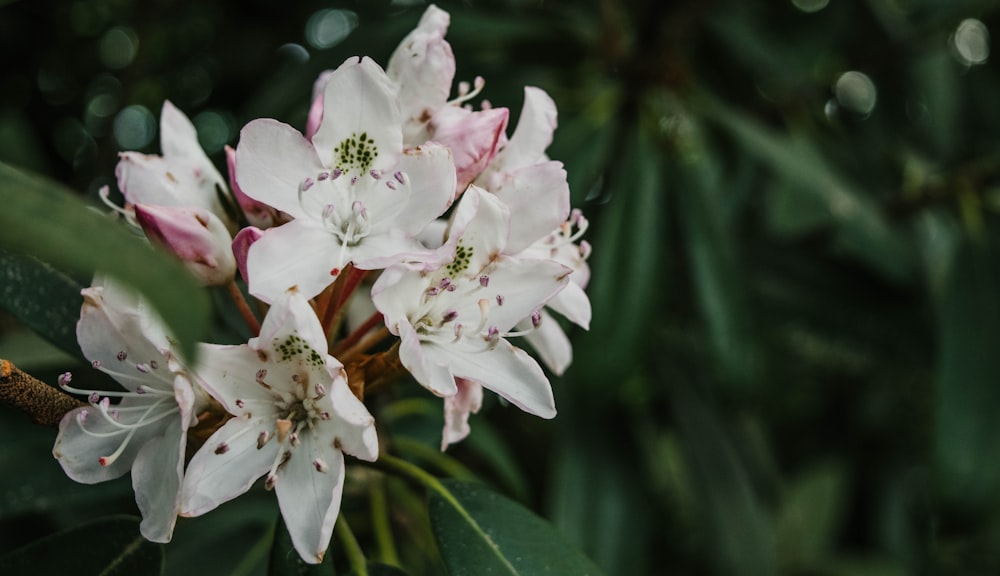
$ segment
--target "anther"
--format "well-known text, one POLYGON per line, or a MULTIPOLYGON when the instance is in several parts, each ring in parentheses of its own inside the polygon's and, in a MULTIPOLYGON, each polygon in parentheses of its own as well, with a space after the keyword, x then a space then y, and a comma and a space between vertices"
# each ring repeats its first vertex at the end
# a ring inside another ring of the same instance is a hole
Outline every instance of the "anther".
POLYGON ((378 180, 381 178, 381 173, 377 170, 372 169, 374 170, 370 170, 369 174, 373 179, 378 180))
POLYGON ((230 449, 229 445, 223 442, 221 443, 215 448, 214 453, 217 455, 225 454, 230 449))
POLYGON ((498 327, 494 325, 489 328, 487 334, 485 338, 489 345, 489 349, 492 350, 496 347, 499 341, 500 337, 500 333, 498 327))
POLYGON ((263 382, 267 375, 267 370, 265 369, 259 369, 256 373, 256 381, 259 383, 263 382))
POLYGON ((317 180, 319 181, 323 181, 327 180, 330 176, 330 172, 325 171, 318 173, 317 180))
POLYGON ((109 411, 109 415, 113 420, 118 421, 119 419, 120 414, 118 409, 113 409, 109 411))
POLYGON ((365 204, 357 200, 352 203, 352 212, 357 215, 366 220, 368 219, 367 210, 365 204))
POLYGON ((276 475, 272 473, 268 475, 265 481, 264 488, 269 491, 273 489, 276 483, 277 479, 276 475))
POLYGON ((355 184, 358 182, 359 178, 356 174, 355 176, 352 176, 350 182, 353 186, 355 184))
POLYGON ((97 404, 101 401, 99 394, 95 391, 96 392, 91 392, 88 398, 89 402, 92 404, 97 404))
POLYGON ((503 306, 505 300, 503 295, 497 293, 496 297, 496 301, 498 306, 503 306))
POLYGON ((457 310, 453 309, 446 311, 442 317, 442 324, 450 322, 456 319, 458 315, 457 310))
POLYGON ((304 192, 308 190, 313 186, 315 182, 312 178, 306 177, 301 183, 299 187, 299 192, 304 192))
POLYGON ((300 441, 299 437, 297 433, 294 432, 289 435, 289 442, 292 447, 298 447, 300 443, 300 441))
POLYGON ((261 431, 258 436, 257 441, 257 448, 261 450, 265 444, 270 440, 271 436, 268 431, 261 431))
POLYGON ((589 242, 585 241, 580 241, 579 249, 581 257, 585 260, 588 259, 592 251, 592 247, 589 242))
POLYGON ((392 180, 387 180, 385 183, 386 187, 390 189, 391 190, 396 190, 397 188, 396 182, 392 180))
POLYGON ((156 360, 152 360, 149 362, 149 366, 154 370, 158 369, 158 363, 156 360))
POLYGON ((443 290, 445 290, 449 288, 452 284, 452 280, 448 277, 445 277, 440 280, 439 284, 439 288, 443 290))
POLYGON ((454 332, 455 338, 453 342, 457 342, 461 339, 464 329, 463 325, 460 323, 456 323, 454 326, 454 332))
POLYGON ((479 280, 480 286, 484 288, 488 287, 490 279, 489 275, 485 275, 480 276, 479 280))
POLYGON ((436 287, 431 286, 426 290, 425 291, 425 295, 430 296, 435 296, 439 294, 439 289, 436 287))
POLYGON ((407 183, 407 175, 401 171, 396 171, 394 174, 394 178, 401 184, 406 185, 407 183))
POLYGON ((326 463, 322 460, 317 458, 312 461, 312 463, 317 472, 324 473, 328 471, 328 467, 326 463))
POLYGON ((64 372, 58 376, 57 380, 58 384, 62 387, 68 386, 72 379, 72 374, 69 372, 64 372))
POLYGON ((144 363, 138 363, 135 367, 137 371, 144 374, 149 372, 149 365, 144 363))
POLYGON ((245 401, 242 399, 235 399, 235 404, 238 408, 242 409, 245 405, 245 401))
POLYGON ((146 394, 147 391, 143 385, 138 385, 135 390, 136 395, 137 394, 142 395, 146 394))
POLYGON ((326 395, 327 391, 325 387, 322 383, 316 383, 314 387, 314 391, 316 395, 313 399, 318 399, 323 397, 326 395))
POLYGON ((127 352, 126 350, 122 350, 118 352, 116 356, 119 361, 125 361, 127 357, 127 352))
POLYGON ((537 310, 532 313, 531 318, 531 323, 534 328, 538 328, 542 320, 541 312, 537 310))
POLYGON ((330 420, 331 416, 329 412, 325 411, 321 411, 323 412, 320 412, 319 417, 321 420, 330 420))
POLYGON ((82 410, 78 412, 76 418, 78 423, 81 427, 87 422, 88 413, 86 410, 82 410))
POLYGON ((342 171, 340 168, 335 168, 330 176, 331 180, 335 180, 336 179, 342 175, 342 171))
POLYGON ((92 367, 96 369, 98 369, 101 367, 101 363, 100 360, 96 360, 92 361, 92 367))

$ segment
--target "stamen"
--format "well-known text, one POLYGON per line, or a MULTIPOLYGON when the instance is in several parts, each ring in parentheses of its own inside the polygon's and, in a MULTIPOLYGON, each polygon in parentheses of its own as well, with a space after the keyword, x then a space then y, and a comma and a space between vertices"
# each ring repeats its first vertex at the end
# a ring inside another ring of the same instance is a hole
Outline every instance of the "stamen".
POLYGON ((152 360, 149 362, 149 366, 154 370, 158 369, 158 363, 156 360, 152 360))
POLYGON ((373 179, 378 180, 381 178, 381 173, 377 170, 372 169, 374 170, 370 170, 369 174, 373 179))
POLYGON ((339 168, 335 168, 330 176, 331 180, 335 180, 341 176, 343 171, 339 168))
POLYGON ((127 357, 127 352, 126 350, 122 350, 118 352, 116 356, 119 361, 125 361, 127 357))
POLYGON ((484 288, 488 287, 490 279, 489 275, 483 274, 485 275, 480 276, 479 280, 480 286, 484 288))
POLYGON ((386 187, 390 189, 391 190, 396 190, 397 188, 396 182, 392 180, 387 180, 385 183, 386 187))
POLYGON ((267 375, 267 370, 265 369, 259 369, 256 373, 256 380, 258 383, 262 383, 266 377, 267 375))
POLYGON ((72 379, 72 374, 69 372, 64 372, 58 376, 57 381, 60 387, 66 387, 72 379))
POLYGON ((273 489, 276 483, 277 479, 276 475, 273 473, 269 473, 265 481, 264 488, 269 491, 273 489))
POLYGON ((272 437, 270 433, 266 430, 260 432, 257 439, 257 450, 262 449, 272 437))
POLYGON ((315 182, 312 178, 306 177, 301 183, 299 187, 299 192, 304 192, 308 190, 313 186, 315 182))
POLYGON ((142 363, 138 363, 135 367, 138 372, 143 373, 143 374, 148 373, 150 368, 148 364, 142 363))
POLYGON ((289 442, 292 447, 297 447, 300 445, 300 441, 299 436, 296 432, 292 432, 289 436, 289 442))
POLYGON ((456 323, 454 326, 454 333, 455 337, 452 343, 457 342, 461 339, 463 332, 464 328, 461 323, 456 323))
POLYGON ((366 220, 368 219, 367 210, 364 203, 356 200, 352 204, 352 212, 356 215, 360 216, 362 219, 366 220))
POLYGON ((102 400, 96 391, 92 392, 91 392, 88 399, 91 404, 97 404, 102 400))
POLYGON ((324 473, 328 471, 328 467, 326 463, 321 459, 317 458, 312 461, 312 463, 317 472, 324 473))
POLYGON ((140 228, 135 218, 134 212, 125 209, 117 205, 110 200, 110 189, 108 186, 104 186, 99 189, 98 193, 101 201, 109 208, 116 213, 121 215, 126 221, 130 225, 135 228, 140 228))
POLYGON ((442 317, 442 325, 452 321, 456 319, 458 315, 457 310, 453 309, 446 311, 442 317))
POLYGON ((100 360, 96 360, 92 361, 92 367, 96 369, 97 369, 101 368, 101 364, 100 360))
POLYGON ((538 328, 542 321, 542 317, 540 312, 541 311, 537 310, 532 313, 531 318, 531 323, 534 328, 538 328))
POLYGON ((498 306, 503 306, 505 300, 503 295, 497 293, 496 297, 496 301, 498 306))
POLYGON ((331 416, 329 412, 325 411, 321 411, 323 412, 320 412, 319 417, 321 420, 330 420, 331 416))
POLYGON ((459 105, 477 96, 482 90, 485 85, 485 80, 480 76, 476 76, 473 83, 474 89, 471 91, 468 90, 468 82, 459 82, 459 96, 447 104, 459 105))
POLYGON ((579 249, 582 259, 587 260, 592 252, 592 247, 589 242, 585 240, 580 242, 579 249))
POLYGON ((408 180, 407 176, 404 172, 400 171, 396 171, 394 174, 394 178, 401 184, 406 185, 408 180))
POLYGON ((425 295, 428 296, 435 296, 439 294, 439 289, 433 286, 425 290, 425 295))
POLYGON ((230 448, 229 445, 224 442, 218 445, 213 452, 217 455, 221 455, 229 451, 230 448))
POLYGON ((353 185, 357 183, 359 179, 360 178, 356 175, 351 177, 351 182, 350 180, 351 185, 353 185))
POLYGON ((327 391, 325 387, 322 383, 316 383, 314 387, 314 391, 316 395, 314 396, 314 400, 320 399, 326 395, 327 391))
POLYGON ((494 325, 489 328, 485 339, 489 344, 489 349, 492 350, 496 347, 500 339, 500 333, 498 327, 494 325))
POLYGON ((317 180, 319 181, 323 181, 327 180, 330 176, 330 172, 325 171, 318 173, 317 180))
POLYGON ((235 401, 235 405, 239 408, 241 409, 245 407, 245 401, 242 399, 236 399, 235 401))
POLYGON ((142 395, 146 394, 146 388, 142 385, 138 385, 135 390, 136 395, 137 394, 142 395))

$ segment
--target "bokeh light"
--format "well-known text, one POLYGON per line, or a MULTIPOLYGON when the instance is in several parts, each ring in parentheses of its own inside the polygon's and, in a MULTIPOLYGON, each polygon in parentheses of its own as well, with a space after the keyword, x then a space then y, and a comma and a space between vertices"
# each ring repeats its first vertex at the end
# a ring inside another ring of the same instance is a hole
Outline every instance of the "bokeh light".
POLYGON ((356 13, 348 10, 324 9, 314 13, 307 22, 305 31, 306 39, 309 45, 317 49, 325 49, 333 47, 346 39, 357 26, 359 21, 356 13))
POLYGON ((953 53, 960 62, 968 66, 979 65, 985 63, 989 57, 990 45, 989 31, 984 23, 975 19, 966 19, 961 22, 951 38, 951 45, 953 53))
POLYGON ((138 105, 131 105, 121 110, 115 118, 113 126, 114 137, 120 147, 126 150, 137 150, 145 147, 153 141, 157 130, 157 122, 155 117, 146 107, 138 105))
POLYGON ((877 91, 874 82, 864 73, 857 71, 849 71, 842 74, 837 80, 834 87, 835 96, 840 106, 866 116, 874 110, 877 99, 877 91))

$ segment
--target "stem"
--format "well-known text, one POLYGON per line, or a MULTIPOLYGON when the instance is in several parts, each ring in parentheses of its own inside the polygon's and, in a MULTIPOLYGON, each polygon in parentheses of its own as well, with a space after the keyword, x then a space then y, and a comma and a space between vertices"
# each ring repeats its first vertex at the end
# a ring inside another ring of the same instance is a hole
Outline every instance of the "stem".
POLYGON ((365 393, 370 395, 377 392, 382 388, 398 380, 408 372, 399 359, 399 351, 400 341, 396 341, 392 348, 370 359, 365 368, 366 379, 365 388, 365 393), (367 376, 369 372, 374 373, 376 377, 369 382, 367 376))
POLYGON ((437 478, 415 465, 405 460, 382 452, 375 462, 358 461, 359 463, 376 468, 403 478, 428 490, 436 493, 443 498, 454 504, 456 508, 461 509, 461 507, 450 493, 440 482, 437 478))
POLYGON ((268 529, 262 537, 256 541, 246 553, 243 558, 230 574, 230 576, 244 576, 253 573, 260 563, 267 555, 271 548, 274 540, 278 521, 272 523, 268 529))
POLYGON ((342 352, 349 349, 361 339, 365 335, 378 325, 384 322, 382 314, 376 311, 372 316, 368 318, 365 322, 334 347, 330 354, 338 358, 342 352))
POLYGON ((380 560, 384 563, 395 566, 401 566, 395 544, 390 522, 390 517, 384 477, 382 477, 373 488, 370 494, 370 502, 374 535, 379 551, 380 560))
POLYGON ((344 312, 344 304, 366 275, 368 271, 358 269, 349 263, 334 282, 327 305, 323 313, 323 327, 326 334, 331 335, 340 323, 344 312))
POLYGON ((461 480, 478 480, 474 473, 455 459, 418 441, 402 436, 398 436, 393 439, 392 445, 395 449, 430 464, 448 476, 461 480))
POLYGON ((29 415, 34 423, 49 426, 58 426, 64 415, 71 410, 88 405, 18 369, 8 360, 0 359, 0 403, 17 409, 29 415))
POLYGON ((382 329, 361 339, 357 344, 348 349, 342 351, 340 356, 337 356, 342 363, 346 364, 360 354, 371 348, 373 346, 391 334, 383 325, 382 329))
POLYGON ((356 538, 350 528, 343 514, 341 514, 338 518, 334 532, 337 536, 343 547, 353 573, 359 576, 368 576, 367 567, 367 562, 363 552, 356 538))
POLYGON ((226 287, 229 294, 234 302, 247 325, 255 337, 259 335, 260 329, 260 324, 250 307, 238 285, 236 284, 235 279, 229 282, 226 287))

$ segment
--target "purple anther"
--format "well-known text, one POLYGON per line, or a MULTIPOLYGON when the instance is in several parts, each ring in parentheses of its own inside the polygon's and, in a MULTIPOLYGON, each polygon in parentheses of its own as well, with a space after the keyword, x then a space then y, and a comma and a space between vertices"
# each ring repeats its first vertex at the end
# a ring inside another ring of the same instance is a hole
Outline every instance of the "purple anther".
POLYGON ((339 168, 335 168, 330 176, 331 180, 335 180, 336 179, 342 175, 342 170, 339 168))
POLYGON ((322 398, 326 395, 327 391, 325 387, 322 383, 316 383, 314 387, 314 391, 316 395, 314 399, 322 398))
POLYGON ((327 180, 330 176, 330 172, 325 171, 318 173, 317 180, 319 181, 323 181, 327 180))
POLYGON ((503 306, 505 299, 503 295, 497 293, 496 297, 496 301, 498 306, 503 306))
POLYGON ((143 373, 143 374, 148 373, 150 368, 148 364, 142 363, 138 363, 135 367, 138 372, 143 373))
POLYGON ((300 440, 298 434, 293 432, 289 436, 289 442, 292 447, 298 447, 300 443, 300 440))
POLYGON ((116 358, 120 361, 125 361, 127 357, 127 351, 125 350, 121 350, 116 354, 116 358))
POLYGON ((135 393, 139 395, 143 395, 147 392, 146 388, 142 385, 138 385, 135 390, 135 393))
POLYGON ((357 183, 359 179, 360 178, 356 175, 354 176, 352 176, 350 181, 351 185, 353 185, 357 183))
POLYGON ((328 468, 327 464, 322 460, 317 458, 312 461, 312 463, 317 472, 323 473, 327 472, 328 468))
POLYGON ((257 440, 257 449, 262 449, 265 444, 270 440, 270 435, 268 431, 263 431, 259 433, 257 440))
POLYGON ((456 323, 454 326, 454 332, 456 341, 460 339, 461 339, 464 330, 464 326, 460 323, 456 323))
POLYGON ((119 410, 117 409, 113 409, 109 411, 109 415, 113 420, 118 421, 119 419, 119 410))
POLYGON ((256 373, 256 381, 259 383, 263 382, 267 375, 267 370, 265 369, 259 369, 256 373))
POLYGON ((95 391, 96 392, 91 392, 88 398, 90 404, 97 404, 101 401, 99 394, 95 391))
POLYGON ((457 310, 452 309, 445 312, 442 318, 442 324, 450 322, 456 319, 458 315, 457 310))
POLYGON ((88 416, 88 412, 84 410, 81 410, 81 411, 77 413, 77 420, 78 422, 81 426, 85 424, 88 416))
POLYGON ((156 360, 152 360, 149 362, 149 366, 153 369, 155 370, 158 369, 158 363, 156 360))
POLYGON ((352 203, 352 213, 356 214, 365 219, 368 219, 366 205, 362 202, 357 200, 352 203))
POLYGON ((327 204, 324 208, 322 214, 323 220, 327 220, 334 214, 335 208, 333 204, 327 204))
POLYGON ((109 410, 110 404, 110 399, 109 397, 105 397, 101 399, 99 403, 101 408, 105 411, 109 410))
POLYGON ((479 277, 479 281, 480 285, 484 288, 488 287, 490 279, 489 275, 488 275, 483 274, 485 275, 483 275, 479 277))
POLYGON ((386 180, 385 185, 391 190, 396 190, 397 188, 396 182, 392 180, 386 180))
POLYGON ((500 337, 500 332, 497 326, 495 325, 489 327, 485 339, 489 344, 489 349, 494 349, 497 345, 499 341, 500 337))
POLYGON ((541 312, 537 310, 532 313, 531 318, 532 325, 534 328, 538 328, 542 320, 541 312))
POLYGON ((301 192, 305 192, 313 186, 315 182, 312 178, 306 177, 301 183, 299 188, 301 192))
POLYGON ((457 285, 453 284, 449 284, 451 285, 447 286, 446 290, 450 292, 454 292, 457 288, 457 285))
POLYGON ((439 288, 445 290, 449 288, 452 284, 452 280, 448 277, 445 277, 440 280, 439 284, 439 288))
POLYGON ((69 372, 64 372, 58 376, 57 380, 58 384, 62 387, 68 386, 72 379, 72 374, 69 372))
POLYGON ((331 416, 329 412, 325 411, 321 412, 320 411, 319 418, 322 420, 330 420, 331 416))
POLYGON ((377 170, 372 169, 374 170, 370 170, 369 174, 373 179, 378 180, 381 178, 381 173, 377 170))
POLYGON ((569 221, 571 224, 575 224, 581 219, 582 215, 582 211, 579 209, 573 209, 570 214, 569 221))
POLYGON ((273 489, 276 483, 277 479, 276 475, 270 474, 266 478, 264 488, 269 491, 273 489))
POLYGON ((435 296, 439 294, 439 289, 433 286, 425 290, 425 295, 430 296, 435 296))
POLYGON ((100 360, 95 360, 93 361, 92 362, 92 367, 96 369, 101 367, 101 363, 100 360))
POLYGON ((235 405, 239 408, 241 409, 245 407, 245 401, 242 399, 236 399, 235 401, 235 405))
POLYGON ((400 184, 407 184, 406 180, 407 178, 405 174, 401 171, 396 171, 393 176, 400 184))
POLYGON ((581 257, 585 260, 588 259, 592 251, 592 247, 590 243, 585 240, 580 242, 579 249, 581 257))
POLYGON ((230 449, 229 445, 223 442, 221 443, 215 448, 214 453, 217 455, 225 454, 230 449))

